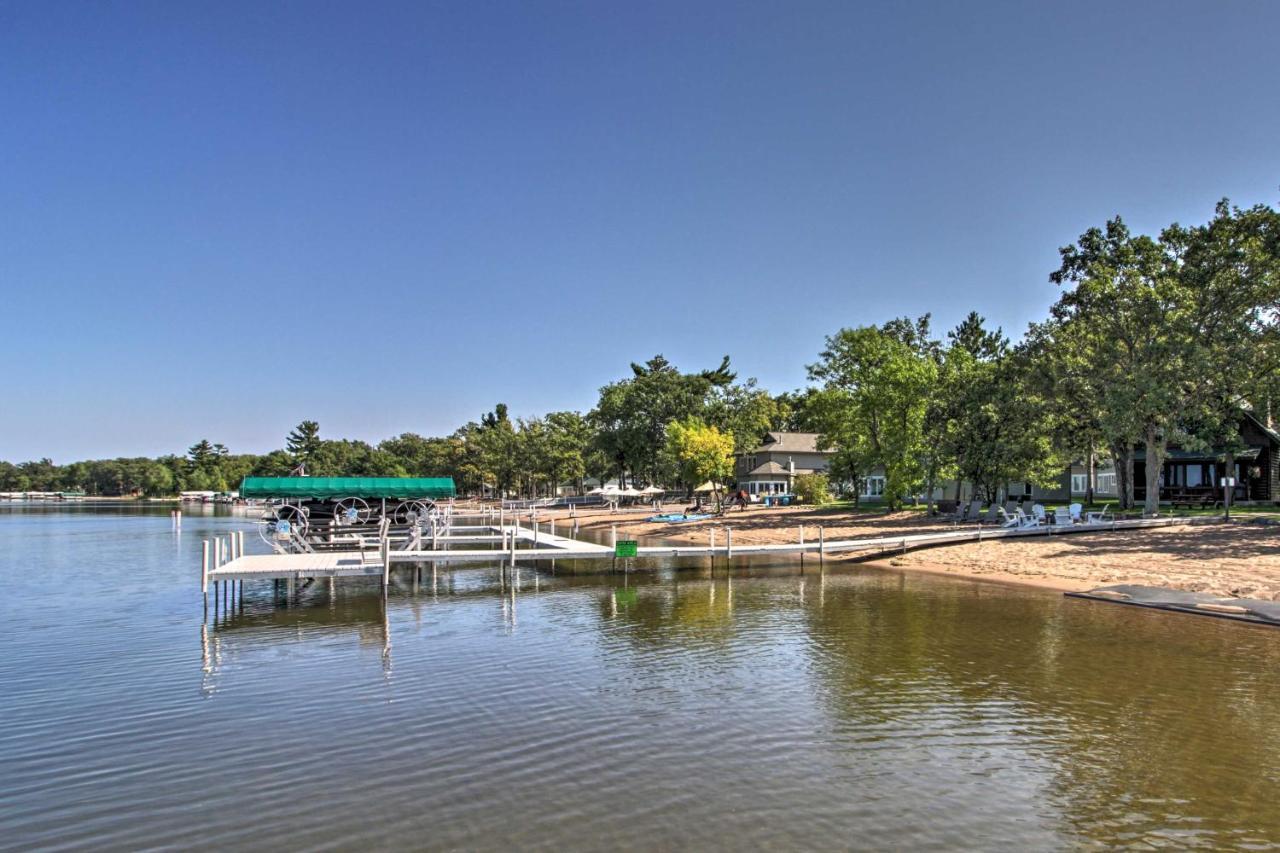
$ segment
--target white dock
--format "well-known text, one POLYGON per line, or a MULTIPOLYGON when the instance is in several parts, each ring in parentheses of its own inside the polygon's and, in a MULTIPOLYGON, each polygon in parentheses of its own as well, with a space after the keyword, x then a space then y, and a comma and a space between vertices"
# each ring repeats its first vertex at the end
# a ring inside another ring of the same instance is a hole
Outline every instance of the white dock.
MULTIPOLYGON (((243 555, 243 541, 233 537, 226 548, 220 540, 210 549, 207 542, 201 589, 207 594, 210 582, 216 584, 254 579, 298 580, 355 577, 379 577, 387 585, 392 569, 398 565, 514 564, 518 562, 561 560, 616 560, 615 548, 558 535, 534 522, 532 526, 512 524, 451 525, 447 535, 435 537, 433 548, 394 550, 385 539, 378 550, 255 555, 243 555), (453 547, 485 544, 492 547, 453 547)), ((792 543, 733 545, 731 526, 711 527, 707 545, 684 544, 637 547, 637 558, 729 558, 748 555, 812 555, 820 559, 829 555, 873 557, 924 548, 1000 539, 1124 531, 1191 523, 1201 519, 1169 518, 1113 520, 1101 523, 1013 528, 958 527, 950 531, 894 536, 826 541, 822 527, 810 527, 817 539, 792 543)))

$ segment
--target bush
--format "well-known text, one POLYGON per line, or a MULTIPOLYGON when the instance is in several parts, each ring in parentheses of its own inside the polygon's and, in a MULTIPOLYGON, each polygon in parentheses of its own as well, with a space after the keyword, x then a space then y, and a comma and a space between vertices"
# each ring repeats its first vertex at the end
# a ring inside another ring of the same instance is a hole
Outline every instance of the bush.
POLYGON ((832 501, 828 478, 825 474, 803 474, 795 477, 793 486, 794 492, 800 502, 808 504, 822 505, 832 501))

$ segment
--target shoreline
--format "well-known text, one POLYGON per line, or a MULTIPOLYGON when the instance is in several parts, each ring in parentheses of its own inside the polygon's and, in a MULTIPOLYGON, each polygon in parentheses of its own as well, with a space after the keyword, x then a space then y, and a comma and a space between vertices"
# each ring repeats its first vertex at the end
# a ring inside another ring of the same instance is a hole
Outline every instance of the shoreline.
MULTIPOLYGON (((1004 572, 982 574, 954 571, 945 565, 924 563, 911 565, 905 565, 894 562, 900 559, 895 557, 889 560, 867 560, 858 564, 884 571, 949 578, 954 580, 1029 588, 1058 593, 1084 592, 1097 588, 1097 584, 1081 581, 1074 581, 1055 576, 1026 577, 1004 572)), ((853 565, 855 561, 843 558, 844 565, 853 565)))
MULTIPOLYGON (((1280 526, 1238 520, 1226 521, 1187 517, 1187 523, 1146 530, 1079 532, 1064 536, 1024 537, 947 545, 870 559, 833 555, 827 558, 847 564, 858 563, 880 569, 1017 585, 1061 592, 1081 592, 1107 586, 1129 584, 1211 594, 1218 597, 1280 600, 1280 526)), ((764 544, 798 542, 803 530, 806 542, 816 541, 820 524, 827 539, 890 537, 954 529, 952 522, 926 518, 919 510, 889 513, 847 509, 831 510, 802 506, 765 509, 754 507, 703 520, 673 523, 647 521, 653 511, 580 513, 575 520, 579 531, 608 531, 616 525, 619 538, 637 539, 642 544, 705 543, 717 528, 732 527, 735 544, 764 544)), ((575 523, 566 512, 558 511, 545 516, 560 525, 575 523)))

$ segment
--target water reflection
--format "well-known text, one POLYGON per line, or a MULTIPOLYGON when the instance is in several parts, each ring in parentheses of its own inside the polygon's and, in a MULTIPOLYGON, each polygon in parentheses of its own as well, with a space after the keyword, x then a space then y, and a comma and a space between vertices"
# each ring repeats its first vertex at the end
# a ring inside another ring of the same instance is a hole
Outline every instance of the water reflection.
MULTIPOLYGON (((1280 705, 1275 698, 1280 649, 1274 634, 1238 626, 1059 599, 1057 595, 971 583, 918 579, 866 569, 800 572, 788 565, 751 571, 703 568, 598 576, 550 574, 550 567, 408 572, 386 596, 358 585, 306 589, 294 599, 251 594, 244 608, 200 628, 204 693, 214 693, 227 654, 349 634, 361 645, 378 646, 388 678, 392 668, 393 615, 422 627, 424 608, 446 608, 477 599, 496 601, 504 637, 521 632, 523 602, 543 596, 584 595, 594 603, 596 639, 576 633, 575 642, 597 643, 608 665, 628 672, 628 688, 685 693, 689 684, 722 684, 748 674, 760 706, 784 714, 816 700, 828 772, 850 793, 877 799, 887 790, 912 790, 920 806, 989 817, 992 798, 1004 798, 1006 809, 1025 811, 1048 836, 1114 844, 1130 840, 1243 844, 1280 839, 1280 816, 1270 802, 1280 785, 1280 705)), ((534 630, 546 630, 547 611, 539 611, 534 630)))
POLYGON ((1053 848, 1071 846, 1263 846, 1279 844, 1280 742, 1279 631, 1064 599, 1051 593, 828 565, 716 563, 597 576, 574 564, 397 571, 385 598, 378 582, 323 581, 284 597, 266 581, 245 583, 243 604, 202 620, 196 573, 200 540, 235 529, 234 518, 188 519, 178 544, 163 513, 135 518, 72 514, 0 519, 1 608, 8 631, 0 664, 0 764, 7 773, 0 836, 17 848, 188 846, 193 824, 207 846, 368 848, 413 845, 471 849, 576 848, 1053 848))

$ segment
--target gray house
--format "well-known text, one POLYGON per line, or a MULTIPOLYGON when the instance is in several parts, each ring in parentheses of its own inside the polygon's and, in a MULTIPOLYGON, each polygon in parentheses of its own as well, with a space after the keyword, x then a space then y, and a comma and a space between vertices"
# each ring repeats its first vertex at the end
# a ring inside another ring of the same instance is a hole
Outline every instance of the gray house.
POLYGON ((819 433, 769 432, 757 448, 739 455, 736 461, 735 475, 738 488, 746 489, 750 494, 775 494, 792 492, 795 475, 827 472, 835 451, 818 449, 819 433))
MULTIPOLYGON (((737 457, 735 471, 736 486, 754 495, 792 493, 795 476, 805 474, 827 474, 835 451, 818 449, 819 433, 769 432, 759 446, 737 457)), ((882 472, 878 470, 862 481, 862 497, 875 499, 883 496, 885 478, 882 472)))

